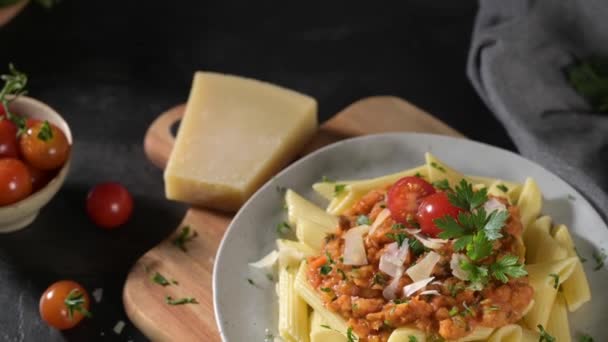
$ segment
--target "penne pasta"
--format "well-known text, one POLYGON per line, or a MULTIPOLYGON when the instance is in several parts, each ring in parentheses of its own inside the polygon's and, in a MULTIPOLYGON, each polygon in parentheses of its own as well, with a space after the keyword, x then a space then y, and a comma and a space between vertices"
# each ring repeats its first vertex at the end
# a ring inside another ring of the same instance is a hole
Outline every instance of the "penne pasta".
POLYGON ((532 222, 539 216, 543 203, 542 194, 535 181, 531 178, 527 178, 522 188, 521 192, 517 201, 517 205, 520 211, 521 221, 525 231, 532 222))
POLYGON ((324 227, 331 229, 336 227, 338 223, 337 217, 330 215, 320 208, 311 202, 305 199, 289 188, 285 195, 285 199, 288 211, 288 218, 290 223, 296 225, 299 219, 303 218, 324 227))
POLYGON ((534 305, 524 317, 524 321, 529 329, 536 329, 537 325, 541 325, 546 326, 556 296, 558 292, 559 285, 569 278, 573 271, 576 264, 577 258, 571 257, 565 259, 556 261, 550 261, 542 263, 527 265, 530 285, 534 287, 534 305))
POLYGON ((545 328, 547 332, 557 339, 556 341, 564 342, 568 342, 571 340, 568 319, 567 315, 568 313, 566 303, 564 298, 562 294, 558 293, 554 304, 551 310, 547 324, 545 328))
POLYGON ((303 217, 298 219, 296 226, 296 235, 299 241, 310 247, 316 251, 320 251, 324 242, 324 241, 328 234, 335 233, 337 229, 337 225, 332 227, 328 227, 309 220, 303 217))
POLYGON ((516 324, 510 324, 497 329, 493 333, 488 340, 488 342, 520 342, 522 338, 522 327, 516 324))
POLYGON ((310 342, 347 342, 347 338, 342 334, 331 327, 323 318, 319 313, 313 310, 310 316, 311 327, 310 328, 310 342))
POLYGON ((345 336, 348 329, 348 326, 345 320, 337 314, 330 311, 325 307, 321 298, 316 294, 314 289, 309 284, 306 279, 306 263, 302 262, 298 271, 295 282, 294 287, 299 296, 314 310, 318 313, 327 324, 333 329, 339 332, 345 336))
POLYGON ((432 182, 440 181, 446 179, 451 187, 454 188, 465 176, 448 166, 443 162, 438 159, 432 154, 427 152, 425 155, 426 164, 429 181, 432 182))
POLYGON ((536 342, 540 341, 540 334, 535 330, 531 330, 527 329, 523 326, 522 329, 521 342, 536 342))
POLYGON ((282 239, 277 239, 277 245, 279 256, 279 263, 283 265, 293 265, 298 266, 300 262, 302 262, 304 258, 309 257, 314 255, 319 252, 313 249, 305 244, 297 241, 282 239))
MULTIPOLYGON (((591 299, 591 292, 587 277, 584 271, 580 258, 576 258, 578 259, 572 274, 562 285, 563 294, 569 311, 572 312, 576 310, 591 299)), ((555 240, 565 249, 570 257, 577 257, 576 249, 567 227, 564 225, 558 225, 554 232, 555 240)))
POLYGON ((413 341, 420 342, 426 342, 426 337, 425 333, 416 328, 410 327, 400 327, 392 332, 387 342, 409 342, 413 341))
POLYGON ((285 341, 296 342, 309 342, 309 326, 308 307, 306 302, 300 298, 295 289, 296 276, 298 269, 294 266, 279 264, 278 297, 279 295, 279 332, 281 336, 285 341))
POLYGON ((550 216, 542 216, 534 221, 524 232, 523 237, 526 248, 526 263, 531 264, 564 259, 569 256, 567 252, 550 234, 551 220, 550 216))

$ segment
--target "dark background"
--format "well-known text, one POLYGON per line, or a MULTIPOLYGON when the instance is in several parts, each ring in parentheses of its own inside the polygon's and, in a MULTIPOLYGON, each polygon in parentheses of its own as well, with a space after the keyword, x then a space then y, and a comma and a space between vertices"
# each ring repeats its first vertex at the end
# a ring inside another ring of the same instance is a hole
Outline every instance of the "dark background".
POLYGON ((43 211, 32 227, 17 233, 0 236, 0 341, 141 341, 146 340, 130 323, 119 337, 111 329, 118 320, 127 320, 122 308, 121 291, 127 270, 137 258, 167 235, 178 225, 186 207, 163 199, 162 173, 145 160, 141 140, 148 125, 163 110, 186 100, 193 72, 197 70, 213 70, 253 77, 286 86, 318 98, 321 121, 359 98, 374 95, 398 95, 432 113, 471 138, 510 149, 515 149, 503 129, 476 95, 465 76, 465 64, 477 1, 401 1, 393 3, 364 1, 360 6, 349 2, 297 2, 244 1, 240 2, 175 1, 64 1, 50 11, 32 4, 11 23, 0 30, 0 71, 11 61, 30 75, 30 94, 46 102, 59 111, 70 124, 75 138, 72 169, 64 188, 43 211), (38 297, 50 283, 65 278, 74 279, 89 289, 104 288, 103 302, 93 305, 94 318, 63 334, 47 327, 38 317, 38 297), (85 194, 94 183, 112 180, 123 182, 135 196, 136 211, 129 224, 118 231, 102 231, 89 222, 84 212, 85 194))

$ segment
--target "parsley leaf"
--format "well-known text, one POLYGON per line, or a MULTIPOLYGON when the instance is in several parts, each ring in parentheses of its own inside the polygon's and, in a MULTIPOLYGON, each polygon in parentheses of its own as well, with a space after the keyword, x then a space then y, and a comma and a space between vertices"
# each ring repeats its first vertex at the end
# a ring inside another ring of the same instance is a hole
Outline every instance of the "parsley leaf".
POLYGON ((518 257, 513 255, 506 255, 490 266, 490 271, 493 277, 500 281, 504 283, 508 282, 508 276, 514 278, 518 278, 524 276, 528 274, 523 265, 518 263, 518 257))
POLYGON ((330 179, 326 176, 324 176, 326 175, 322 176, 322 182, 329 183, 335 183, 335 181, 330 179))
POLYGON ((408 342, 418 342, 418 340, 416 336, 410 335, 408 337, 408 342))
POLYGON ((444 167, 440 165, 435 162, 432 162, 430 163, 431 167, 432 167, 440 171, 445 173, 446 171, 444 167))
POLYGON ((451 190, 451 188, 447 179, 443 179, 443 180, 433 182, 432 184, 435 188, 446 191, 449 190, 451 190))
POLYGON ((438 228, 442 230, 442 231, 439 235, 440 238, 445 239, 458 238, 463 236, 466 234, 466 230, 460 225, 458 223, 451 215, 446 215, 442 217, 434 220, 433 221, 438 228))
POLYGON ((320 326, 327 329, 332 329, 329 325, 325 324, 321 324, 320 326))
POLYGON ((248 283, 253 286, 255 286, 255 284, 253 280, 249 278, 247 278, 248 283))
POLYGON ((195 230, 191 230, 190 226, 184 226, 179 234, 173 239, 172 243, 183 251, 187 253, 186 243, 192 240, 198 236, 198 234, 195 230))
POLYGON ((358 341, 358 339, 354 333, 352 327, 349 327, 347 330, 347 341, 350 342, 354 342, 358 341))
POLYGON ((398 246, 401 247, 404 242, 407 241, 408 241, 407 236, 406 234, 402 233, 386 233, 385 236, 390 239, 397 242, 398 246))
POLYGON ((484 266, 478 266, 466 260, 462 260, 460 263, 461 268, 468 273, 468 277, 471 282, 475 283, 486 284, 488 280, 488 269, 484 266))
POLYGON ((459 312, 458 307, 455 306, 451 308, 449 312, 449 315, 452 317, 458 314, 459 312))
POLYGON ((588 260, 580 254, 576 247, 574 247, 574 251, 579 258, 581 262, 582 263, 584 263, 588 260))
POLYGON ((151 280, 157 284, 158 284, 164 287, 170 285, 170 282, 162 275, 158 272, 157 272, 152 276, 151 280))
POLYGON ((286 222, 284 221, 276 225, 276 230, 278 234, 283 235, 288 234, 291 230, 291 226, 286 222))
POLYGON ((492 243, 488 239, 484 230, 474 234, 470 243, 466 246, 467 256, 474 261, 478 261, 487 257, 492 254, 492 243))
POLYGON ((408 244, 413 254, 417 256, 418 255, 422 254, 425 250, 425 248, 419 240, 415 239, 408 239, 408 244))
POLYGON ((594 251, 592 254, 592 256, 596 263, 596 266, 594 267, 594 271, 597 271, 603 268, 605 260, 607 256, 603 248, 599 252, 598 251, 594 251))
POLYGON ((332 267, 326 264, 320 267, 320 273, 323 275, 327 275, 332 271, 332 267))
MULTIPOLYGON (((487 237, 490 241, 499 239, 504 236, 500 232, 506 221, 509 215, 508 211, 504 210, 495 210, 488 216, 486 224, 483 228, 485 232, 487 237)), ((482 211, 481 207, 478 211, 482 211)), ((483 210, 484 214, 485 216, 485 210, 483 210)))
POLYGON ((488 218, 485 209, 482 207, 470 213, 462 212, 458 213, 458 221, 462 226, 471 231, 475 231, 483 229, 486 222, 488 218))
POLYGON ((370 225, 371 223, 369 217, 365 215, 359 215, 357 219, 357 225, 370 225))
POLYGON ((191 297, 187 297, 176 299, 175 299, 170 296, 166 296, 165 298, 165 302, 170 305, 175 305, 194 304, 199 304, 197 300, 196 299, 191 297))
POLYGON ((386 283, 386 280, 382 274, 380 273, 375 273, 372 279, 372 286, 376 284, 383 285, 387 284, 386 283))
POLYGON ((556 338, 552 336, 545 330, 543 326, 539 324, 537 327, 539 329, 540 335, 539 342, 556 342, 556 338))
POLYGON ((505 193, 507 193, 509 190, 507 186, 503 184, 500 184, 496 186, 498 189, 505 193))
POLYGON ((594 338, 587 334, 582 334, 579 338, 579 342, 594 342, 594 338))
POLYGON ((338 196, 339 195, 345 190, 346 186, 346 184, 335 184, 334 189, 334 196, 338 196))
POLYGON ((553 288, 556 289, 557 289, 559 285, 559 281, 560 279, 558 274, 552 273, 548 275, 550 276, 548 277, 552 277, 554 279, 554 283, 553 288))
POLYGON ((451 204, 458 207, 462 209, 471 211, 481 205, 487 201, 487 189, 483 188, 477 191, 473 191, 472 184, 468 182, 463 178, 458 185, 456 185, 454 192, 448 192, 448 198, 451 204))

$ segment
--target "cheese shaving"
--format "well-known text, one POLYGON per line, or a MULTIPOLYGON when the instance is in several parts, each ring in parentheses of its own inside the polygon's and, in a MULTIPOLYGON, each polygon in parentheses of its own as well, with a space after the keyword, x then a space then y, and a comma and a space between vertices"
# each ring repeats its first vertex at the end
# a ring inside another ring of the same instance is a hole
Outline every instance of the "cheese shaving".
POLYGON ((422 289, 428 285, 434 278, 435 277, 431 277, 413 283, 408 285, 404 286, 403 291, 405 297, 409 297, 418 291, 422 289))
POLYGON ((441 258, 439 254, 433 251, 429 251, 418 263, 411 267, 406 271, 407 275, 415 282, 428 278, 432 273, 435 266, 440 259, 441 258))

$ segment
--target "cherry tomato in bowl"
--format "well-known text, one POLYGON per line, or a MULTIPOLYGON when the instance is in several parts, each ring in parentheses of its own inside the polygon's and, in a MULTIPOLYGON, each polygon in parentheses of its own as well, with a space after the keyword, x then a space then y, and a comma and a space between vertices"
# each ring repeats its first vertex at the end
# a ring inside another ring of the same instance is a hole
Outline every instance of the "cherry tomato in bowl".
POLYGON ((33 123, 20 138, 20 151, 26 161, 34 167, 41 170, 52 170, 57 169, 64 165, 68 157, 70 150, 70 145, 66 136, 62 130, 47 121, 43 122, 39 121, 33 123))
POLYGON ((92 188, 87 197, 87 213, 94 223, 103 228, 111 229, 122 225, 127 222, 131 215, 133 208, 133 200, 131 195, 127 189, 119 183, 111 182, 99 184, 92 188))
POLYGON ((411 176, 400 178, 396 183, 394 183, 388 191, 388 195, 387 206, 391 214, 391 217, 397 222, 409 226, 409 221, 414 218, 419 206, 421 200, 426 197, 435 193, 436 191, 432 185, 419 177, 411 176))
POLYGON ((434 220, 441 218, 447 215, 457 219, 458 214, 463 210, 451 204, 447 195, 445 192, 438 192, 427 197, 421 202, 416 215, 417 220, 423 233, 431 237, 436 237, 443 231, 435 225, 434 220))
POLYGON ((73 281, 63 280, 53 284, 42 294, 39 304, 39 309, 41 317, 47 324, 61 330, 69 329, 75 326, 85 317, 90 317, 90 298, 86 290, 79 284, 73 281))
POLYGON ((18 158, 19 154, 19 145, 17 137, 17 132, 18 130, 15 124, 9 120, 4 116, 0 116, 0 158, 18 158))
POLYGON ((9 158, 0 159, 0 206, 12 204, 17 202, 27 197, 32 191, 32 186, 31 177, 27 167, 23 162, 17 159, 9 158))

